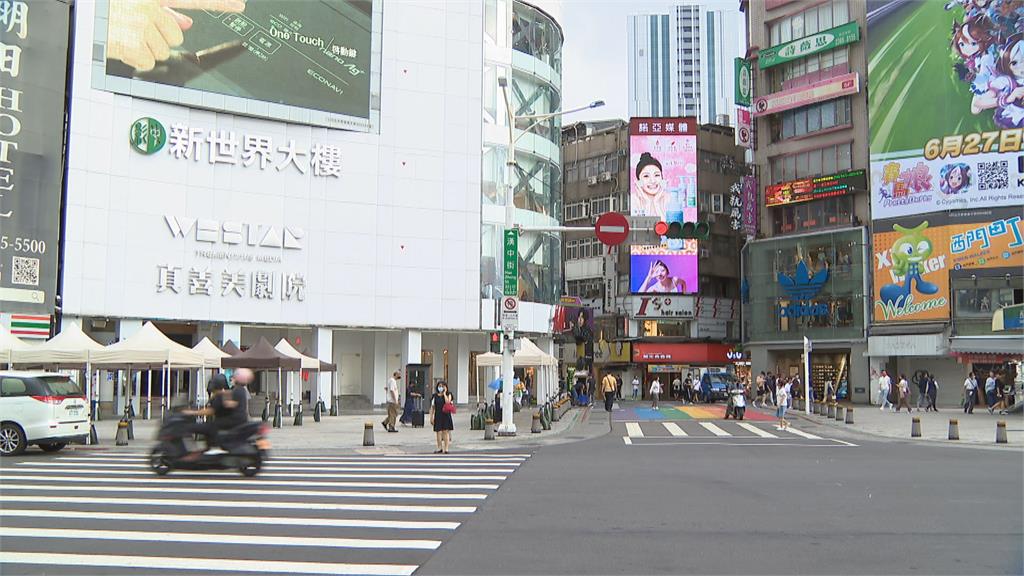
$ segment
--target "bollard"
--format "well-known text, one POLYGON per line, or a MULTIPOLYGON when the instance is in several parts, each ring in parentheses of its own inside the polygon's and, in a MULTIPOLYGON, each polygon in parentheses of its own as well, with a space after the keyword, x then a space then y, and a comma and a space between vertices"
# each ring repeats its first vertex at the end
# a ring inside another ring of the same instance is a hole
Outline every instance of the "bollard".
POLYGON ((128 440, 134 440, 135 438, 134 432, 133 419, 129 418, 127 421, 127 436, 128 440))
POLYGON ((319 399, 314 408, 314 412, 313 416, 314 418, 314 422, 319 422, 321 421, 323 402, 319 399))
POLYGON ((543 430, 547 431, 551 429, 550 409, 550 404, 545 404, 541 412, 541 423, 543 430))
POLYGON ((329 411, 329 416, 338 416, 339 414, 340 400, 340 396, 334 396, 333 398, 332 405, 329 411))
POLYGON ((365 422, 364 425, 363 441, 362 444, 364 446, 375 446, 374 437, 374 428, 372 422, 365 422))
POLYGON ((303 426, 303 408, 302 404, 298 404, 296 408, 293 423, 294 426, 303 426))
POLYGON ((540 412, 534 412, 532 418, 531 433, 540 433, 542 432, 540 412))
POLYGON ((90 423, 90 429, 88 443, 91 445, 95 445, 99 444, 97 432, 94 423, 90 423))
POLYGON ((270 417, 270 399, 268 395, 265 399, 264 407, 261 416, 261 420, 266 423, 270 417))
POLYGON ((275 406, 272 424, 273 428, 282 428, 282 407, 280 403, 276 403, 275 406))
POLYGON ((795 409, 799 411, 803 411, 804 409, 804 401, 802 398, 798 398, 795 402, 795 409))
POLYGON ((560 404, 561 406, 561 401, 555 403, 552 410, 552 422, 556 422, 560 421, 561 417, 561 411, 560 404))
POLYGON ((1006 422, 1002 420, 996 422, 996 443, 1008 443, 1006 428, 1006 422))
POLYGON ((827 412, 826 417, 830 419, 834 419, 835 417, 836 408, 835 403, 828 403, 827 406, 827 412))
POLYGON ((812 402, 811 407, 811 413, 817 415, 821 414, 820 413, 820 407, 819 403, 815 402, 812 402))
POLYGON ((845 421, 846 424, 854 424, 853 408, 849 406, 846 410, 845 421))
POLYGON ((912 418, 911 437, 918 438, 922 436, 921 429, 921 422, 919 417, 916 416, 912 418))
POLYGON ((491 419, 486 419, 484 429, 484 440, 495 440, 494 425, 494 421, 491 419))
POLYGON ((835 420, 841 423, 844 419, 844 414, 845 407, 836 403, 835 410, 835 420))
POLYGON ((958 419, 949 419, 948 440, 959 440, 958 419))
POLYGON ((293 416, 293 403, 291 397, 290 399, 286 409, 286 414, 289 418, 293 416))
POLYGON ((123 419, 118 422, 115 443, 118 446, 128 446, 128 420, 123 419))

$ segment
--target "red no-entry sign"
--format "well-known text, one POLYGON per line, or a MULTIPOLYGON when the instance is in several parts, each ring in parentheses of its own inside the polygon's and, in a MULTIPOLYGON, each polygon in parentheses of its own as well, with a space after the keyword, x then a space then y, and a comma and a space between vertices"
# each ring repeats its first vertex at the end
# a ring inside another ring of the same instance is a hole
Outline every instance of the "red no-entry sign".
POLYGON ((597 220, 595 224, 596 235, 599 241, 608 246, 614 246, 622 243, 627 239, 629 232, 629 221, 625 215, 615 212, 609 212, 601 215, 597 220))

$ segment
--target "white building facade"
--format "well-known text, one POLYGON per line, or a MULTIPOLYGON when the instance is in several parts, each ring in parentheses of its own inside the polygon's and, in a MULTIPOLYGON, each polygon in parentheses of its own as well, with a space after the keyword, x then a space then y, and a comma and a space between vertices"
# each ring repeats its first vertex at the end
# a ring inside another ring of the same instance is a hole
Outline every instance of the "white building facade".
MULTIPOLYGON (((485 21, 512 37, 512 2, 336 2, 369 32, 368 57, 359 71, 356 47, 321 44, 352 76, 336 76, 310 65, 307 76, 339 93, 358 90, 361 71, 368 89, 361 113, 279 105, 250 96, 210 93, 217 80, 168 87, 144 73, 114 79, 98 50, 113 23, 104 18, 105 3, 78 3, 76 12, 62 293, 64 322, 75 320, 101 342, 125 339, 150 319, 179 342, 190 345, 205 337, 246 347, 265 337, 273 344, 283 337, 301 351, 339 365, 334 389, 328 375, 310 375, 304 389, 313 402, 339 394, 382 403, 387 376, 409 364, 429 364, 432 378, 446 378, 461 404, 477 394, 474 357, 487 350, 486 330, 493 328, 493 299, 483 267, 493 264, 495 252, 486 244, 496 233, 489 222, 485 156, 489 128, 481 115, 490 86, 484 76, 485 21), (505 18, 496 17, 496 5, 503 4, 505 18)), ((293 17, 287 26, 276 13, 262 19, 248 7, 242 15, 213 15, 245 40, 216 46, 270 63, 287 50, 290 39, 304 36, 316 46, 313 23, 293 17)), ((554 297, 540 294, 525 306, 520 328, 528 337, 549 335, 554 297)), ((557 237, 552 260, 530 254, 528 273, 546 278, 549 293, 559 292, 557 237)), ((505 64, 534 65, 535 58, 521 53, 506 39, 505 64)), ((560 78, 549 74, 546 79, 557 108, 560 78)), ((560 203, 560 187, 545 188, 547 202, 560 203)), ((544 159, 558 167, 558 145, 544 159)), ((516 2, 516 10, 536 10, 516 2)), ((266 389, 276 389, 272 374, 266 389)), ((105 402, 112 392, 100 389, 105 402)))

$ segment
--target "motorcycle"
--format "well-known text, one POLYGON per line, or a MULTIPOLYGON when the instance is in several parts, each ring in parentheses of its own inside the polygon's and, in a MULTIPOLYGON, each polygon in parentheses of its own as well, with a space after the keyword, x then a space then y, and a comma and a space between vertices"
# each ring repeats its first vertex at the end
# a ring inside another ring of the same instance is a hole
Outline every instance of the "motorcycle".
POLYGON ((729 419, 730 416, 737 420, 743 420, 745 412, 745 401, 744 390, 741 388, 735 388, 730 391, 725 413, 725 419, 729 419))
POLYGON ((269 425, 260 421, 248 422, 230 430, 219 431, 213 443, 220 447, 220 451, 209 450, 204 452, 197 449, 194 442, 188 439, 195 417, 172 412, 162 423, 157 436, 159 443, 151 452, 149 461, 151 469, 158 475, 167 475, 172 469, 193 470, 215 470, 238 469, 241 474, 247 477, 255 476, 260 470, 269 453, 270 443, 268 439, 269 425))

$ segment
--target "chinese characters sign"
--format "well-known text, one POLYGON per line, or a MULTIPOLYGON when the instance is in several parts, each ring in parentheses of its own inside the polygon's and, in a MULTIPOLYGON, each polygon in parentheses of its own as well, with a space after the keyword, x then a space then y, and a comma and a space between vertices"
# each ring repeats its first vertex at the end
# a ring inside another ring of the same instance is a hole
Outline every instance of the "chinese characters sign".
POLYGON ((505 230, 503 244, 503 267, 504 285, 503 293, 507 296, 518 296, 518 232, 514 229, 505 230))
POLYGON ((857 42, 860 38, 859 29, 857 22, 851 22, 819 33, 760 51, 758 60, 759 68, 764 69, 820 52, 857 42))
POLYGON ((0 0, 0 309, 6 311, 50 314, 55 304, 63 165, 62 153, 65 112, 65 82, 69 11, 69 3, 54 1, 0 0))
POLYGON ((729 202, 730 210, 729 214, 730 222, 730 229, 734 231, 740 231, 743 227, 742 211, 743 205, 742 187, 740 183, 736 182, 730 187, 729 202))
POLYGON ((756 176, 744 176, 742 185, 743 189, 743 201, 742 205, 743 219, 743 226, 746 237, 751 240, 756 237, 758 230, 758 186, 756 176))
POLYGON ((792 109, 857 93, 861 90, 859 73, 853 72, 835 77, 822 80, 805 86, 801 86, 755 98, 753 107, 754 111, 753 116, 758 117, 773 114, 792 109))
POLYGON ((736 105, 740 106, 749 107, 751 103, 752 87, 752 77, 751 73, 750 62, 742 58, 735 58, 734 62, 735 82, 735 97, 736 105))
POLYGON ((854 190, 865 190, 867 185, 865 170, 853 170, 841 173, 766 186, 765 193, 765 205, 769 207, 803 202, 835 196, 840 196, 850 193, 854 190))

